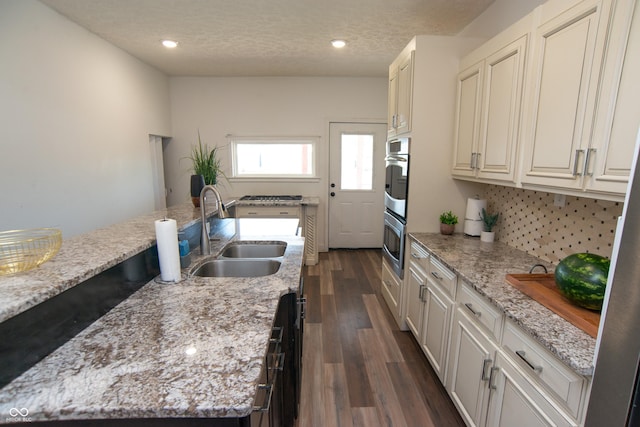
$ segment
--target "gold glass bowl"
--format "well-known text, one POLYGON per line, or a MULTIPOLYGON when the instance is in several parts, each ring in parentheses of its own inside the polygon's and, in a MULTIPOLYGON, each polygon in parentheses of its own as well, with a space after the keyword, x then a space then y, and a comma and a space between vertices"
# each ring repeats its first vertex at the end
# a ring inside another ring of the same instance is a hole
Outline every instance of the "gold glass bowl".
POLYGON ((29 270, 34 268, 45 262, 54 256, 60 248, 62 243, 62 235, 61 230, 50 228, 36 228, 38 229, 15 230, 0 232, 0 275, 9 275, 29 270))

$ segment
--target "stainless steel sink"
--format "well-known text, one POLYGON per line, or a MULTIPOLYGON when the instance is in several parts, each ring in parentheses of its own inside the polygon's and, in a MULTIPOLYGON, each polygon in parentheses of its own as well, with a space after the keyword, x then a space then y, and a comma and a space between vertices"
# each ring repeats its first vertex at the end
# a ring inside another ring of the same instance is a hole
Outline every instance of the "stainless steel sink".
POLYGON ((248 243, 234 242, 227 246, 223 251, 220 256, 224 258, 274 258, 283 256, 286 249, 286 243, 282 242, 276 243, 248 243))
POLYGON ((280 269, 281 261, 270 259, 213 259, 206 262, 193 271, 192 275, 203 277, 257 277, 271 275, 275 273, 280 269))

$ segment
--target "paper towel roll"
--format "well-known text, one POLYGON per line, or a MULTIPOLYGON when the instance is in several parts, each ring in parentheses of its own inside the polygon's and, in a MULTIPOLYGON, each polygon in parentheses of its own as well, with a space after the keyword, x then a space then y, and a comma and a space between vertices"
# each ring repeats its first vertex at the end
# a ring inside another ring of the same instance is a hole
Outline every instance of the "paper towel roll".
POLYGON ((486 208, 486 200, 483 199, 469 198, 467 202, 466 210, 465 219, 476 220, 480 220, 480 215, 482 208, 486 208))
POLYGON ((155 220, 155 228, 159 260, 161 275, 161 280, 169 282, 179 282, 181 278, 179 249, 178 245, 177 224, 175 219, 155 220))

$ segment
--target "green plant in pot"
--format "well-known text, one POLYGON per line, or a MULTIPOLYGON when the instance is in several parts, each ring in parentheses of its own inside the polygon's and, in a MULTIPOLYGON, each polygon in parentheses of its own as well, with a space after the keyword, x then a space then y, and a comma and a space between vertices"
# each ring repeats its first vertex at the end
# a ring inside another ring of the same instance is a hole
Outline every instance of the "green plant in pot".
POLYGON ((195 207, 199 207, 199 198, 202 188, 206 185, 216 185, 220 176, 224 176, 221 166, 221 161, 218 157, 218 153, 219 147, 216 146, 210 149, 207 144, 202 143, 200 134, 198 130, 198 144, 191 149, 191 154, 188 158, 192 161, 193 174, 191 177, 190 189, 192 202, 195 207))
POLYGON ((483 207, 481 212, 480 217, 483 223, 483 230, 481 233, 481 241, 486 242, 493 242, 495 239, 495 233, 493 230, 493 228, 496 224, 499 218, 500 213, 491 214, 487 212, 483 207))
POLYGON ((448 211, 442 213, 439 218, 440 220, 440 230, 441 234, 446 235, 452 235, 455 229, 455 226, 458 222, 458 217, 451 212, 453 211, 448 211))

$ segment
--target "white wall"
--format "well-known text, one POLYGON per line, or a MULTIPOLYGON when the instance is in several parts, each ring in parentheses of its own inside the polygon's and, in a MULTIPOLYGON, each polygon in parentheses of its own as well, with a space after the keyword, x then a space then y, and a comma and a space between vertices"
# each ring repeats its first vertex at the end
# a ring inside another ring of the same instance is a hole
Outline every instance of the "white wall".
POLYGON ((154 207, 149 141, 148 134, 170 135, 168 78, 164 75, 82 28, 35 0, 1 0, 0 5, 0 173, 0 230, 49 226, 61 228, 67 237, 151 211, 154 207))
MULTIPOLYGON (((177 77, 170 80, 173 139, 165 151, 167 187, 169 191, 168 205, 175 205, 189 200, 190 160, 184 158, 188 156, 192 145, 197 143, 197 133, 199 129, 203 142, 211 146, 227 147, 227 134, 242 136, 320 136, 318 169, 321 179, 317 182, 306 183, 294 182, 284 183, 280 182, 226 183, 222 193, 228 196, 241 196, 245 194, 299 194, 321 197, 320 224, 326 224, 327 195, 328 191, 328 125, 330 121, 351 120, 370 120, 377 119, 386 122, 387 94, 387 78, 298 78, 294 77, 278 78, 215 78, 177 77)), ((322 227, 318 243, 321 249, 326 248, 326 227, 322 227)), ((225 172, 229 171, 229 151, 224 147, 222 153, 225 160, 225 172)))
POLYGON ((497 34, 526 15, 538 6, 547 0, 495 0, 495 2, 489 7, 477 18, 473 21, 458 34, 460 36, 490 38, 497 34))

